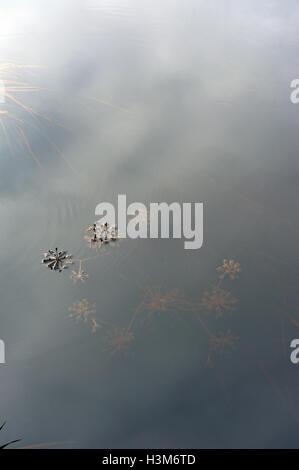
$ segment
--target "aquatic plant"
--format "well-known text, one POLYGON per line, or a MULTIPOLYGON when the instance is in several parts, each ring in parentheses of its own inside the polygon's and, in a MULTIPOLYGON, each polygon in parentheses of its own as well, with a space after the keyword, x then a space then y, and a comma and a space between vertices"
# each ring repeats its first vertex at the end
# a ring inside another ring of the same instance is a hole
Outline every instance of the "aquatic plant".
POLYGON ((60 273, 62 270, 67 268, 66 264, 72 264, 72 260, 71 262, 70 259, 72 256, 67 254, 67 251, 60 251, 56 247, 55 250, 49 250, 48 252, 44 253, 44 258, 42 261, 42 263, 47 265, 51 270, 58 270, 60 273))
POLYGON ((76 271, 72 271, 72 273, 70 277, 73 281, 75 284, 77 281, 81 281, 83 284, 87 280, 89 276, 88 275, 83 269, 82 271, 82 260, 79 260, 79 267, 77 273, 76 271))
POLYGON ((239 273, 241 272, 241 267, 239 263, 231 259, 230 260, 224 259, 223 260, 222 265, 216 268, 217 272, 221 273, 220 274, 219 276, 221 280, 222 279, 223 279, 227 276, 231 279, 233 280, 237 278, 239 273))
MULTIPOLYGON (((22 439, 16 439, 18 440, 13 440, 2 445, 0 445, 0 450, 4 449, 10 445, 14 443, 18 442, 22 439)), ((6 423, 6 420, 0 427, 0 432, 3 429, 6 423)))

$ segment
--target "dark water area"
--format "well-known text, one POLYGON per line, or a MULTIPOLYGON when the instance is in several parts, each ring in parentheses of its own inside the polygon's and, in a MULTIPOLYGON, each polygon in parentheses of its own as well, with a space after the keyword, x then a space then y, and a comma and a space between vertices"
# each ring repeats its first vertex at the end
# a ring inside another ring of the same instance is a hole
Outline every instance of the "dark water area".
POLYGON ((0 103, 0 245, 0 337, 5 343, 6 363, 0 365, 0 417, 8 423, 0 439, 23 439, 14 447, 33 446, 80 448, 297 448, 299 419, 298 389, 299 365, 290 361, 290 341, 299 337, 298 287, 298 151, 299 105, 292 104, 290 82, 299 76, 298 41, 299 5, 294 1, 256 1, 136 0, 28 2, 2 0, 0 11, 0 77, 7 91, 5 103, 0 103), (95 220, 95 208, 102 200, 116 204, 118 194, 126 194, 129 202, 204 202, 204 242, 200 250, 185 250, 183 240, 123 239, 94 250, 86 239, 86 230, 95 220), (58 247, 73 254, 74 264, 62 272, 52 272, 41 264, 44 251, 58 247), (242 267, 236 279, 221 275, 222 260, 232 260, 242 267))

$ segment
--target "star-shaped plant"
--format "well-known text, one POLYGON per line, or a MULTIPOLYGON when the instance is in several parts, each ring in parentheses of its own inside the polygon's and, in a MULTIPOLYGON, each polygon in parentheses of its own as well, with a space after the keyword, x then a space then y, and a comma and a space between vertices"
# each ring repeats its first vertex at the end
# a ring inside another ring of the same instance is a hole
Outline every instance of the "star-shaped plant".
POLYGON ((45 264, 52 270, 58 270, 60 273, 62 270, 67 268, 66 264, 72 264, 72 260, 71 262, 70 259, 72 256, 67 254, 67 251, 60 251, 56 247, 55 250, 49 250, 48 252, 44 253, 44 259, 41 261, 45 264))
POLYGON ((216 318, 220 317, 225 312, 232 312, 235 308, 235 304, 237 303, 237 299, 233 298, 229 292, 216 286, 214 286, 211 291, 204 291, 201 303, 201 307, 207 311, 212 311, 212 310, 216 311, 216 318))
POLYGON ((230 260, 224 259, 222 263, 222 266, 217 267, 216 270, 220 273, 219 275, 220 279, 224 279, 227 276, 231 279, 233 280, 239 277, 238 276, 238 275, 241 271, 241 267, 239 263, 231 259, 230 260))
POLYGON ((72 271, 72 273, 70 277, 73 281, 75 283, 80 280, 83 284, 87 280, 89 276, 88 275, 83 269, 82 271, 82 259, 81 261, 80 259, 79 264, 78 272, 74 271, 72 271))

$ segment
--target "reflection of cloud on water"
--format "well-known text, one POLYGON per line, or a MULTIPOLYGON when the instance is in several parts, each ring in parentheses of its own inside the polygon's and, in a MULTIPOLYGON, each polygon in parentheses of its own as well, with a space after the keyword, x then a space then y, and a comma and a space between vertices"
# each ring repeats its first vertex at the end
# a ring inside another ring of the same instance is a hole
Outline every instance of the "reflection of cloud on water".
MULTIPOLYGON (((26 129, 32 150, 47 169, 46 183, 18 133, 17 150, 23 151, 18 162, 10 157, 8 143, 3 139, 1 147, 6 153, 0 162, 2 179, 0 209, 2 225, 1 280, 2 317, 1 328, 7 332, 13 366, 2 370, 4 392, 1 405, 10 412, 9 422, 21 428, 20 416, 33 424, 19 433, 35 443, 43 433, 43 441, 64 440, 70 429, 83 446, 141 447, 198 445, 199 434, 202 446, 296 446, 296 428, 264 377, 251 361, 260 356, 284 394, 297 395, 293 369, 285 368, 288 355, 280 359, 279 335, 268 335, 269 329, 280 332, 280 297, 288 296, 288 313, 296 320, 294 301, 296 232, 293 220, 296 185, 294 166, 298 152, 297 110, 289 104, 289 78, 297 74, 298 3, 233 1, 224 7, 208 2, 149 2, 145 10, 142 2, 129 0, 133 17, 119 14, 118 8, 109 9, 110 2, 100 2, 105 15, 90 13, 88 22, 78 2, 53 1, 47 8, 44 2, 28 0, 26 10, 35 10, 35 20, 24 36, 9 36, 5 15, 0 18, 1 49, 22 64, 45 63, 38 84, 55 92, 55 102, 42 105, 46 92, 31 93, 30 106, 50 116, 56 116, 74 130, 72 136, 43 119, 45 128, 80 174, 80 185, 50 144, 37 131, 26 129), (78 251, 83 270, 90 274, 86 283, 71 284, 68 274, 62 278, 41 270, 39 247, 35 263, 31 262, 37 247, 66 246, 74 254, 82 241, 81 229, 93 220, 95 204, 121 192, 129 194, 132 201, 144 200, 143 194, 151 194, 151 200, 176 201, 207 201, 206 242, 196 257, 182 256, 173 242, 124 241, 117 252, 97 261, 94 250, 78 251), (134 324, 134 341, 127 341, 138 353, 125 365, 101 353, 105 335, 116 327, 126 329, 148 286, 161 288, 162 297, 176 288, 184 295, 186 311, 177 304, 172 310, 151 311, 152 326, 146 327, 147 310, 142 312, 134 324), (213 310, 206 316, 200 308, 203 292, 214 286, 213 266, 219 266, 219 254, 241 260, 244 267, 237 292, 229 286, 229 275, 221 287, 238 300, 243 313, 216 319, 213 310), (96 304, 96 315, 75 325, 61 311, 78 298, 69 299, 74 294, 96 304), (234 354, 217 368, 222 342, 230 351, 232 338, 242 337, 242 355, 234 354), (153 274, 150 279, 140 280, 128 266, 134 261, 153 274), (212 344, 213 372, 197 367, 212 344), (227 386, 226 402, 213 379, 222 372, 227 386), (35 402, 34 410, 21 409, 27 392, 35 402), (167 259, 158 273, 153 262, 165 254, 167 259), (282 264, 258 254, 252 261, 253 250, 281 260, 282 264), (115 323, 99 328, 101 315, 115 323), (88 101, 89 96, 97 97, 108 104, 88 101), (111 265, 119 262, 124 278, 111 265), (273 288, 273 269, 280 273, 273 288), (58 426, 53 409, 63 417, 58 426), (155 347, 150 333, 155 329, 155 347), (149 416, 149 410, 156 410, 155 417, 149 416), (138 245, 138 257, 132 254, 138 245), (168 331, 168 319, 174 328, 168 331), (264 423, 257 430, 255 422, 264 423), (132 419, 137 423, 132 432, 132 419), (141 286, 132 286, 136 279, 141 286)), ((296 334, 297 326, 284 316, 286 352, 290 335, 296 334)), ((10 9, 23 2, 2 0, 1 6, 10 9)), ((28 105, 29 96, 22 96, 28 105)))
POLYGON ((46 123, 51 123, 56 125, 60 125, 49 115, 39 111, 31 106, 27 105, 24 100, 19 99, 19 95, 27 96, 42 91, 42 87, 28 83, 28 71, 39 69, 39 65, 27 65, 9 62, 0 62, 0 81, 4 86, 4 102, 0 104, 0 125, 11 155, 15 153, 16 149, 20 147, 29 154, 40 169, 44 168, 40 158, 37 153, 33 148, 29 135, 36 132, 50 147, 69 167, 72 171, 76 173, 72 165, 46 131, 46 123))

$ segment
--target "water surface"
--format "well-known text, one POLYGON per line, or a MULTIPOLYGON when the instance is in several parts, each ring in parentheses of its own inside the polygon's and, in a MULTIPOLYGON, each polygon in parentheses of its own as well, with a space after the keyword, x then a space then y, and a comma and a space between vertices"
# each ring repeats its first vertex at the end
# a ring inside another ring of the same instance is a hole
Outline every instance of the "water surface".
POLYGON ((0 40, 1 64, 9 62, 7 81, 23 83, 9 92, 28 108, 10 100, 1 106, 17 119, 0 114, 8 135, 0 134, 0 177, 1 256, 0 285, 1 311, 0 336, 6 343, 6 364, 0 368, 0 414, 8 423, 2 440, 22 438, 22 446, 40 445, 80 448, 176 447, 181 448, 298 447, 298 367, 290 362, 290 340, 298 337, 297 282, 297 175, 299 108, 290 102, 290 82, 298 76, 298 31, 299 9, 296 1, 265 1, 132 0, 31 2, 1 1, 0 40), (204 245, 199 251, 184 250, 182 240, 124 240, 97 253, 84 238, 86 228, 93 223, 95 206, 102 201, 116 203, 118 194, 127 194, 128 202, 204 202, 204 245), (234 310, 219 316, 214 308, 196 308, 218 282, 222 259, 234 259, 243 267, 238 279, 225 278, 220 285, 236 301, 234 310), (44 252, 54 247, 69 250, 77 261, 64 273, 52 272, 40 264, 44 252), (87 321, 76 322, 69 307, 87 306, 87 321), (73 269, 77 274, 80 261, 89 276, 85 283, 69 279, 73 269), (233 338, 233 343, 211 352, 215 338, 233 338), (40 66, 18 68, 16 64, 40 66), (25 83, 37 89, 28 91, 25 83))

